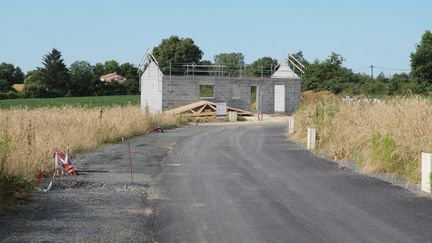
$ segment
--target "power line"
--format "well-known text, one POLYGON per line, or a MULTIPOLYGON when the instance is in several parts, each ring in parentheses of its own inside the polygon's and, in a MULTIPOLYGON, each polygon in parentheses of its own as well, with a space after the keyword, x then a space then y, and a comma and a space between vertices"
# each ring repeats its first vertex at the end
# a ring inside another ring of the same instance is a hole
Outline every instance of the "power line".
POLYGON ((410 69, 395 68, 383 67, 379 66, 375 66, 376 68, 381 69, 387 70, 400 71, 410 71, 410 69))
POLYGON ((361 70, 368 69, 371 67, 369 66, 365 66, 365 67, 354 69, 353 72, 356 72, 361 70))

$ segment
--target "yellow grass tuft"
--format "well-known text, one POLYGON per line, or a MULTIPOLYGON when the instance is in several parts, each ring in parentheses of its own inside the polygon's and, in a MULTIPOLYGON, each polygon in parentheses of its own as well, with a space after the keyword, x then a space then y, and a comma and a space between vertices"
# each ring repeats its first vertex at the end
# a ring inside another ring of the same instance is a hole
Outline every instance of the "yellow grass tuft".
POLYGON ((117 141, 124 137, 129 137, 145 133, 150 127, 159 126, 165 128, 175 126, 179 121, 177 117, 165 114, 149 115, 142 112, 135 105, 126 107, 100 108, 91 109, 67 107, 59 108, 52 108, 0 110, 0 174, 14 176, 28 181, 33 179, 37 171, 48 171, 53 165, 51 154, 54 148, 64 149, 69 146, 76 151, 91 149, 105 143, 117 141))
POLYGON ((325 154, 337 160, 349 160, 356 161, 360 166, 360 171, 372 173, 378 172, 391 174, 405 180, 407 184, 417 184, 420 180, 420 160, 421 152, 432 152, 432 105, 429 99, 419 97, 395 98, 375 104, 371 103, 354 104, 340 101, 340 99, 322 100, 303 105, 294 115, 298 129, 293 136, 294 140, 305 143, 306 139, 306 128, 311 127, 317 128, 317 153, 325 154))

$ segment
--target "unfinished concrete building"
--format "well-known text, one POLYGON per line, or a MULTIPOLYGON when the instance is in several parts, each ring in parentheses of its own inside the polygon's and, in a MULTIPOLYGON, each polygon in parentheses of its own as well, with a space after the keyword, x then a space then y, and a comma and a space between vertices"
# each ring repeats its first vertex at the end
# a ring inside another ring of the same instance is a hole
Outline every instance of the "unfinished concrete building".
POLYGON ((295 111, 300 101, 301 87, 300 79, 291 69, 287 64, 272 68, 271 73, 268 77, 264 77, 261 70, 261 77, 253 77, 247 76, 247 67, 236 72, 235 76, 228 72, 228 66, 183 64, 183 72, 172 74, 171 67, 169 73, 163 73, 159 67, 157 60, 150 53, 146 55, 146 64, 140 79, 141 97, 141 109, 153 112, 159 112, 185 105, 200 100, 206 100, 214 102, 225 102, 228 106, 249 111, 271 114, 277 113, 282 114, 290 114, 295 111), (207 68, 205 72, 199 69, 203 67, 207 68))

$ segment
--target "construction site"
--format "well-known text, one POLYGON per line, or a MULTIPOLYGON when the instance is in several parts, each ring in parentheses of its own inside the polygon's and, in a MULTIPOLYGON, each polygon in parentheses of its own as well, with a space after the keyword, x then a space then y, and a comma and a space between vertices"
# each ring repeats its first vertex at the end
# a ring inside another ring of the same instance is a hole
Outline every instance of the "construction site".
POLYGON ((295 111, 300 101, 301 89, 301 79, 290 67, 288 63, 302 72, 304 67, 300 62, 290 55, 285 63, 269 67, 261 68, 261 72, 257 75, 247 75, 247 65, 236 67, 220 65, 178 64, 170 64, 163 73, 158 62, 151 52, 147 52, 140 64, 140 69, 142 73, 140 77, 141 105, 142 110, 154 113, 159 112, 172 112, 176 114, 184 114, 195 117, 201 117, 219 115, 223 115, 227 112, 236 112, 241 116, 249 116, 255 114, 275 114, 290 115, 295 111), (217 112, 219 105, 223 106, 222 111, 217 112))

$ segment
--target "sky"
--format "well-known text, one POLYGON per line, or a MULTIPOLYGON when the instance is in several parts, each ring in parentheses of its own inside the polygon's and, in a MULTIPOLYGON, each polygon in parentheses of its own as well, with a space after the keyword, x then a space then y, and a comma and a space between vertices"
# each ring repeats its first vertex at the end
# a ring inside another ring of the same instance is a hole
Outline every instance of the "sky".
POLYGON ((310 61, 326 59, 332 52, 340 53, 345 59, 344 65, 358 72, 370 73, 368 66, 372 65, 376 66, 374 72, 383 72, 387 75, 410 71, 410 56, 425 30, 432 30, 432 0, 363 0, 359 1, 341 0, 314 1, 310 0, 299 1, 283 0, 262 1, 230 0, 207 1, 201 0, 161 0, 157 1, 117 0, 0 0, 0 62, 11 63, 27 71, 40 67, 42 58, 53 48, 60 49, 67 65, 79 60, 85 60, 92 64, 114 59, 121 63, 127 62, 138 64, 146 50, 157 46, 163 39, 173 35, 192 38, 204 53, 203 59, 212 60, 215 54, 230 52, 240 52, 244 53, 246 64, 264 56, 270 56, 283 62, 288 54, 302 50, 306 59, 310 61))

